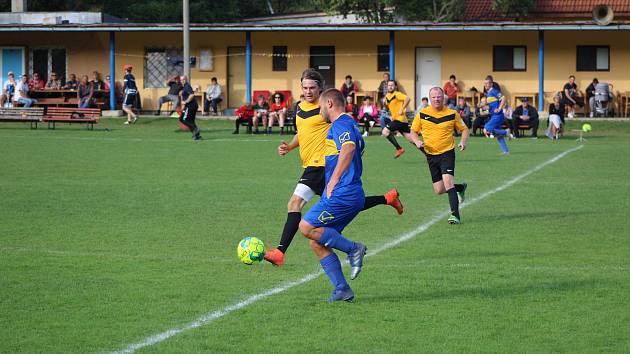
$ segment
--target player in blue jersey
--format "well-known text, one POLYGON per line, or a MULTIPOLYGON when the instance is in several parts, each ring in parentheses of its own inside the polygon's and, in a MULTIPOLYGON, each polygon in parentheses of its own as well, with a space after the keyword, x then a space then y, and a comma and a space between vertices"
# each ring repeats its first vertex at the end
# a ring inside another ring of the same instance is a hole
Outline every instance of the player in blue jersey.
POLYGON ((513 136, 509 129, 501 129, 504 119, 503 109, 505 105, 506 98, 502 94, 497 84, 495 87, 492 76, 488 75, 483 83, 487 91, 487 102, 490 109, 491 117, 489 121, 484 126, 484 130, 485 134, 491 137, 495 137, 501 147, 503 154, 509 154, 509 150, 506 142, 505 137, 513 138, 513 136))
POLYGON ((134 124, 137 120, 137 115, 132 111, 136 101, 137 89, 135 78, 131 73, 133 68, 131 65, 127 64, 124 67, 125 74, 123 82, 123 87, 125 96, 124 96, 122 104, 123 111, 127 114, 127 121, 123 124, 134 124))
POLYGON ((299 224, 300 231, 311 240, 310 245, 320 260, 320 264, 335 288, 328 301, 352 301, 355 295, 343 275, 340 261, 333 249, 339 250, 347 254, 352 268, 351 279, 355 279, 361 270, 367 247, 360 243, 349 240, 341 234, 343 230, 363 208, 365 203, 365 196, 361 181, 362 169, 361 155, 364 149, 364 142, 352 118, 345 113, 345 99, 338 89, 329 89, 320 96, 320 113, 326 121, 332 122, 326 138, 325 153, 325 180, 326 186, 319 202, 310 209, 299 224))

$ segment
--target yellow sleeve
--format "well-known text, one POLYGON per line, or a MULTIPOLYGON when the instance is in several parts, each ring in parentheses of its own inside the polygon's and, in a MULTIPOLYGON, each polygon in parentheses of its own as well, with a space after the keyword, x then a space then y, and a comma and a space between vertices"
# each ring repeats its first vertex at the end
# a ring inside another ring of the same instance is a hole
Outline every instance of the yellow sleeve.
POLYGON ((420 113, 418 112, 415 116, 412 125, 411 130, 419 134, 422 130, 422 120, 420 117, 420 113))
POLYGON ((406 95, 402 93, 398 93, 396 97, 398 97, 396 98, 402 102, 405 102, 403 101, 408 98, 407 97, 406 95))
POLYGON ((468 129, 461 117, 457 112, 455 115, 455 127, 457 131, 461 132, 468 129))

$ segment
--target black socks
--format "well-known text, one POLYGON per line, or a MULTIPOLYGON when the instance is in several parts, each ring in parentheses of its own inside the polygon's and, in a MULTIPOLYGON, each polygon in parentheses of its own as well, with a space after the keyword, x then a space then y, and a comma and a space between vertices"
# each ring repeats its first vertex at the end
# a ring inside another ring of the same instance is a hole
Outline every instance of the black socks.
POLYGON ((375 206, 383 204, 388 204, 384 195, 379 195, 381 196, 371 196, 365 197, 365 203, 363 208, 362 211, 369 209, 375 206))
POLYGON ((292 241, 299 227, 299 224, 301 220, 301 212, 289 212, 287 216, 287 220, 284 227, 281 237, 280 243, 277 248, 283 253, 285 253, 292 241))
POLYGON ((452 188, 447 191, 451 212, 451 213, 459 219, 460 218, 459 209, 459 202, 457 193, 456 188, 452 188))
POLYGON ((401 148, 401 147, 398 143, 396 139, 394 134, 392 133, 390 133, 387 137, 388 140, 395 146, 396 150, 402 149, 401 148))

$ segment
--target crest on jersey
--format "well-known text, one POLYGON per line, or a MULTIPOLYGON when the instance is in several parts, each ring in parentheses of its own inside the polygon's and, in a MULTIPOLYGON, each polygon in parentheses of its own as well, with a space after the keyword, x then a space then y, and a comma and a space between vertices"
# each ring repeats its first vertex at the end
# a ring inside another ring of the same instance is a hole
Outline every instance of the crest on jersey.
POLYGON ((349 132, 345 132, 339 136, 339 140, 342 145, 345 142, 350 140, 350 134, 349 132))
POLYGON ((325 224, 329 221, 335 218, 334 217, 334 216, 328 212, 326 211, 322 211, 318 217, 318 219, 321 223, 325 224))

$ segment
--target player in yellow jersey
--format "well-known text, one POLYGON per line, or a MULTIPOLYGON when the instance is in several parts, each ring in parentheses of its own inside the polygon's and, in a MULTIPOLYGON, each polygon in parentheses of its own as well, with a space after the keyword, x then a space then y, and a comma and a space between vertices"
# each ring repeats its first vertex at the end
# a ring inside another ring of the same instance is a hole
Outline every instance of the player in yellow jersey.
POLYGON ((419 149, 425 153, 436 195, 448 193, 451 215, 448 219, 449 224, 460 224, 459 203, 464 201, 467 183, 455 184, 454 178, 455 168, 455 140, 452 133, 456 130, 462 133, 462 137, 458 146, 461 152, 465 149, 469 135, 469 131, 462 119, 456 111, 444 106, 444 91, 439 87, 433 87, 429 92, 430 106, 424 108, 416 114, 411 129, 410 139, 419 149), (422 141, 418 134, 422 134, 422 141))
POLYGON ((384 102, 385 107, 391 112, 392 119, 383 125, 382 134, 384 136, 393 144, 396 149, 395 159, 399 157, 406 151, 398 143, 395 137, 395 132, 397 131, 404 135, 408 140, 409 138, 410 130, 407 117, 405 112, 410 100, 406 95, 396 90, 396 84, 394 80, 388 80, 387 87, 388 92, 385 97, 384 102))
MULTIPOLYGON (((289 143, 283 141, 278 148, 278 155, 284 156, 294 149, 299 148, 300 157, 304 170, 288 203, 288 214, 278 247, 266 252, 265 259, 275 265, 280 267, 284 262, 284 255, 298 229, 302 217, 301 210, 315 195, 321 195, 325 186, 325 144, 330 124, 320 115, 319 97, 324 87, 324 79, 320 73, 312 69, 308 69, 303 72, 301 79, 301 84, 304 100, 297 105, 295 121, 297 133, 289 143)), ((386 204, 395 208, 399 214, 403 214, 403 207, 398 197, 398 192, 395 188, 383 195, 365 197, 363 211, 380 204, 386 204)))

